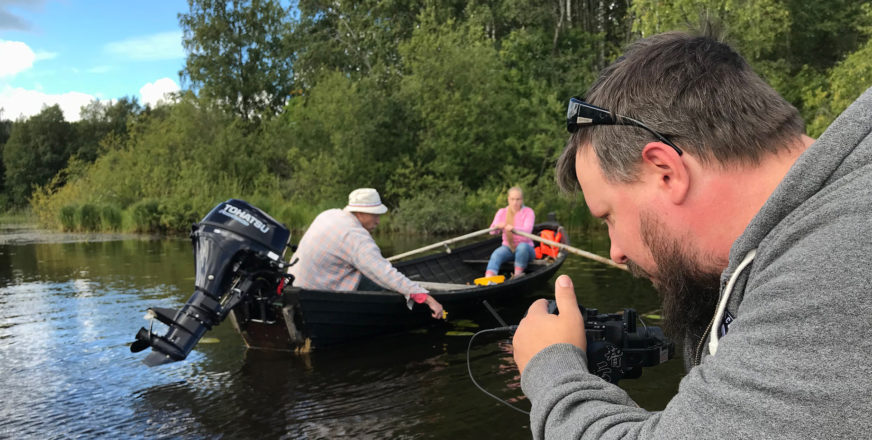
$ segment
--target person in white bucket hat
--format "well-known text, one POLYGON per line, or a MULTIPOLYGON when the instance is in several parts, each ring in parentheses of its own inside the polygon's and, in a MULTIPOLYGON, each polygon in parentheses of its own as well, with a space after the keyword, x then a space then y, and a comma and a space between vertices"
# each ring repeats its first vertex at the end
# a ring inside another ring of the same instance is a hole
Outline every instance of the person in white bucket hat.
POLYGON ((377 191, 372 188, 359 188, 349 193, 348 204, 342 209, 330 209, 319 214, 305 232, 294 255, 299 262, 288 269, 295 278, 294 285, 305 289, 339 291, 356 291, 370 281, 388 290, 398 292, 405 297, 409 310, 416 303, 429 306, 433 318, 439 319, 443 317, 443 306, 430 295, 428 291, 396 270, 382 255, 371 234, 379 224, 380 217, 389 210, 382 202, 377 191))
POLYGON ((378 192, 372 188, 360 188, 350 192, 348 199, 348 203, 343 211, 352 212, 358 212, 381 215, 386 213, 388 209, 381 201, 378 192))

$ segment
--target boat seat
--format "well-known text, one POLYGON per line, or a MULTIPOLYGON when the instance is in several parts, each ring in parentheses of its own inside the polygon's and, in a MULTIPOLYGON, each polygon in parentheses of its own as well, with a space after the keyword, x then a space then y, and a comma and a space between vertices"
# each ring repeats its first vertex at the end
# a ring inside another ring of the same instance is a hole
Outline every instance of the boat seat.
MULTIPOLYGON (((486 264, 490 261, 486 259, 467 259, 462 261, 463 263, 470 264, 486 264)), ((546 260, 535 259, 527 265, 540 266, 546 266, 552 263, 546 260)))
POLYGON ((418 281, 414 281, 419 285, 429 290, 449 291, 454 290, 459 290, 468 289, 475 286, 466 284, 444 283, 438 282, 418 281))

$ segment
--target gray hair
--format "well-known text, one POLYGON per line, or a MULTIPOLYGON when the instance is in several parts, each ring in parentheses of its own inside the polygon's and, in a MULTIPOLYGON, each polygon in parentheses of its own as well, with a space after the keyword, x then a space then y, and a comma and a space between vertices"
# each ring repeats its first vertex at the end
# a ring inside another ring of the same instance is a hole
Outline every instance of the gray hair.
MULTIPOLYGON (((637 41, 630 45, 623 56, 603 70, 586 95, 587 102, 638 120, 661 133, 704 164, 721 166, 758 164, 764 155, 789 150, 804 131, 804 123, 798 111, 760 78, 740 55, 713 35, 693 35, 681 32, 668 32, 637 41)), ((579 148, 593 147, 606 180, 616 182, 632 182, 637 180, 642 148, 655 138, 646 130, 625 126, 594 126, 580 129, 572 135, 557 164, 556 174, 560 188, 571 193, 578 189, 575 160, 579 148)))

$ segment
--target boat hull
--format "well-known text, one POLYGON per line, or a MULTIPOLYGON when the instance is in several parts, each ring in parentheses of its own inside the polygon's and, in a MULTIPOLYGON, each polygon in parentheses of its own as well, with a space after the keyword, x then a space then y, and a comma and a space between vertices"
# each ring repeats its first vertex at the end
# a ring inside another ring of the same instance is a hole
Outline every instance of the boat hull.
MULTIPOLYGON (((259 311, 238 307, 231 312, 231 321, 249 347, 276 350, 307 350, 419 328, 437 325, 442 321, 433 319, 426 305, 416 303, 410 311, 404 297, 399 293, 383 290, 345 291, 320 291, 288 287, 259 311)), ((500 245, 501 238, 495 237, 446 252, 425 256, 394 264, 397 269, 411 279, 422 283, 443 306, 451 319, 481 313, 483 300, 496 305, 515 300, 551 279, 566 258, 565 252, 561 252, 556 259, 535 260, 523 276, 511 278, 502 283, 488 286, 477 286, 472 283, 474 279, 483 275, 490 253, 500 245)), ((540 224, 535 228, 534 233, 544 229, 560 229, 557 224, 540 224)), ((563 232, 564 242, 568 242, 567 234, 563 232)), ((511 271, 511 265, 507 264, 504 270, 511 271)))

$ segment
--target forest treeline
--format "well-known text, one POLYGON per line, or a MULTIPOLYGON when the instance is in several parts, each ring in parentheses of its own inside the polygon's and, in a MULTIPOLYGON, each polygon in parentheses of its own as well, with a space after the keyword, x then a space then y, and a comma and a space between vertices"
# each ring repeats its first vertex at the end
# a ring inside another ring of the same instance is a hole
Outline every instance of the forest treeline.
POLYGON ((304 227, 321 209, 343 206, 348 192, 355 187, 376 187, 392 210, 382 223, 387 229, 440 233, 482 228, 504 200, 506 188, 519 184, 540 218, 552 210, 563 223, 578 225, 590 221, 582 202, 560 197, 554 183, 553 164, 565 144, 565 106, 569 97, 583 94, 601 68, 613 61, 627 41, 667 30, 694 28, 702 21, 716 23, 760 74, 803 113, 809 135, 816 136, 872 82, 872 5, 854 0, 630 0, 614 2, 599 0, 430 0, 423 2, 392 0, 331 1, 301 0, 292 4, 276 0, 189 0, 189 10, 178 15, 187 57, 181 75, 183 89, 172 103, 153 108, 140 106, 134 98, 94 102, 83 108, 80 121, 68 122, 57 105, 27 119, 0 121, 2 160, 0 208, 14 210, 30 206, 44 226, 68 230, 111 230, 185 232, 219 202, 232 197, 246 199, 294 229, 304 227))

